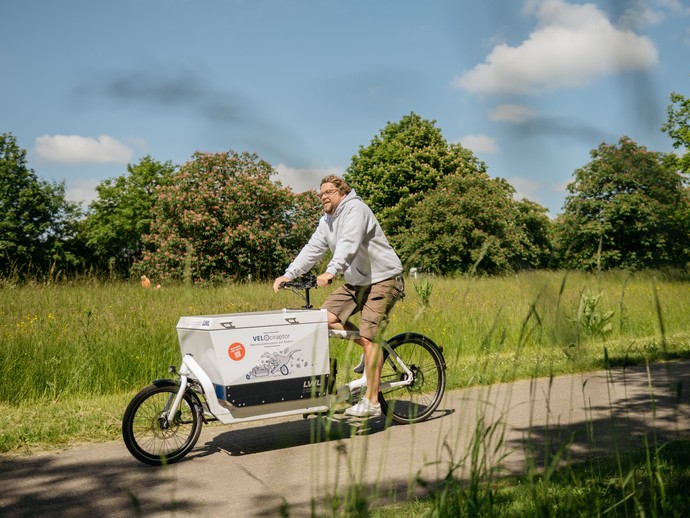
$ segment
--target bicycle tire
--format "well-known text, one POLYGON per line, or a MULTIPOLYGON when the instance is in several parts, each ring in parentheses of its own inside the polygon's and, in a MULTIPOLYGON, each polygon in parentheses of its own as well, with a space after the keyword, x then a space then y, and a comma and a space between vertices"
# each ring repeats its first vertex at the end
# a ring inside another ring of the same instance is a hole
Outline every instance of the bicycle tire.
POLYGON ((146 464, 156 466, 177 462, 190 452, 198 440, 203 423, 201 414, 202 410, 196 397, 188 392, 184 394, 177 412, 173 419, 166 426, 160 418, 165 408, 178 392, 179 385, 171 381, 168 385, 153 384, 141 390, 130 402, 123 416, 122 433, 125 444, 132 455, 138 460, 146 464))
MULTIPOLYGON (((390 389, 379 393, 379 400, 383 414, 402 425, 420 422, 429 418, 437 408, 443 397, 446 383, 445 362, 441 349, 428 338, 415 332, 397 335, 388 341, 389 346, 403 361, 412 372, 413 380, 410 385, 390 389)), ((405 380, 406 374, 399 366, 385 349, 381 382, 405 380)))

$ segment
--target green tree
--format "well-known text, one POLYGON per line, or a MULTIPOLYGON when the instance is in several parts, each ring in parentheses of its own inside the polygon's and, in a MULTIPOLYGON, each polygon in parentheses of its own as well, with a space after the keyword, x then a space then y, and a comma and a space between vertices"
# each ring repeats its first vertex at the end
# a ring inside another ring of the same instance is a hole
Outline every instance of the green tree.
POLYGON ((674 157, 657 152, 652 152, 623 136, 617 145, 602 144, 591 152, 592 161, 575 172, 575 180, 569 186, 563 214, 557 222, 557 245, 562 266, 575 269, 614 268, 640 269, 667 266, 685 266, 689 256, 688 228, 689 208, 688 191, 683 187, 688 180, 676 171, 674 157))
POLYGON ((50 183, 39 179, 33 170, 27 166, 26 151, 18 146, 15 138, 11 133, 0 134, 0 273, 4 275, 11 273, 22 275, 30 274, 43 274, 49 269, 65 270, 75 266, 79 263, 78 250, 73 241, 77 231, 76 222, 80 214, 77 204, 66 201, 64 183, 50 183))
POLYGON ((457 174, 443 177, 436 188, 426 194, 424 202, 416 205, 410 213, 411 226, 401 237, 400 254, 408 267, 414 267, 440 274, 462 273, 497 274, 525 267, 541 267, 548 258, 548 236, 549 222, 545 209, 532 202, 516 202, 513 198, 514 190, 506 180, 490 177, 484 172, 469 175, 457 174), (533 235, 541 236, 541 242, 534 239, 533 235))
POLYGON ((673 92, 670 97, 671 103, 667 109, 667 122, 662 126, 662 130, 668 134, 671 138, 675 149, 685 148, 685 153, 679 158, 679 168, 687 174, 690 174, 690 100, 681 95, 673 92))
POLYGON ((398 242, 397 236, 410 226, 409 211, 430 191, 434 189, 445 176, 452 174, 472 174, 485 172, 487 167, 468 150, 457 144, 448 144, 433 120, 425 120, 412 112, 396 123, 389 123, 371 142, 369 146, 360 148, 347 170, 345 178, 376 214, 386 234, 394 245, 398 242))
POLYGON ((153 213, 152 232, 143 239, 150 248, 136 266, 137 271, 159 281, 169 279, 191 279, 196 283, 212 281, 272 278, 282 271, 311 235, 321 212, 321 205, 314 191, 298 194, 271 179, 275 172, 270 165, 254 154, 229 152, 211 154, 197 153, 159 190, 153 213))
POLYGON ((127 165, 128 174, 105 180, 96 187, 98 197, 90 206, 85 225, 87 244, 93 251, 99 268, 106 268, 120 275, 126 275, 134 262, 142 257, 144 249, 141 237, 150 232, 152 209, 156 199, 156 191, 158 187, 167 183, 175 170, 175 166, 170 162, 161 163, 146 155, 136 164, 127 165))
POLYGON ((554 222, 548 217, 548 209, 530 200, 524 199, 514 202, 516 225, 520 230, 519 235, 523 248, 519 259, 515 263, 516 268, 545 268, 553 266, 553 244, 554 222))

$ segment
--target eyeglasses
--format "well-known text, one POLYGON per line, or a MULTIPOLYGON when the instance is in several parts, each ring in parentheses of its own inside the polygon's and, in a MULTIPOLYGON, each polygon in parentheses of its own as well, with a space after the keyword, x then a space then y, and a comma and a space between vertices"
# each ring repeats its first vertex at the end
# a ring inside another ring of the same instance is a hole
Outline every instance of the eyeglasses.
POLYGON ((325 191, 318 194, 318 196, 321 200, 322 199, 325 197, 329 197, 333 195, 334 193, 338 192, 338 189, 332 189, 325 191))

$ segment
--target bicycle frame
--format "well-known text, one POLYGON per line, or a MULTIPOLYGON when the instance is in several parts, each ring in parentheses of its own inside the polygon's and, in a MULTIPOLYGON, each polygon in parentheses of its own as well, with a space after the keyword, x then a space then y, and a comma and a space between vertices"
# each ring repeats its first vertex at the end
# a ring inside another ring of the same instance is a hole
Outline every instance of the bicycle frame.
MULTIPOLYGON (((201 387, 208 412, 211 416, 224 424, 230 424, 256 420, 294 415, 327 412, 337 404, 349 399, 350 395, 367 385, 366 374, 359 378, 339 387, 335 394, 327 394, 323 396, 311 398, 306 406, 304 401, 300 400, 266 404, 243 408, 229 409, 222 405, 217 397, 211 379, 191 354, 185 354, 178 372, 179 376, 179 389, 169 407, 160 417, 169 422, 169 416, 175 416, 185 392, 196 383, 201 387)), ((413 374, 407 366, 386 341, 382 341, 381 345, 388 353, 388 361, 395 361, 405 375, 400 381, 388 381, 381 384, 381 390, 409 385, 413 379, 413 374)), ((356 331, 331 330, 327 333, 329 338, 348 340, 357 340, 360 334, 356 331)))

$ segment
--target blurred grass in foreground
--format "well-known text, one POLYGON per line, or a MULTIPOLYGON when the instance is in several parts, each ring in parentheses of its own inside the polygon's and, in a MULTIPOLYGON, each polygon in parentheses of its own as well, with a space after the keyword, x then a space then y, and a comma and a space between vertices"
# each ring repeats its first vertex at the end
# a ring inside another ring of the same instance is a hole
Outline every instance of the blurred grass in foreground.
POLYGON ((537 517, 596 517, 600 516, 623 517, 647 516, 656 517, 681 517, 690 515, 690 499, 687 494, 687 488, 690 483, 690 440, 678 440, 659 447, 592 459, 540 473, 529 473, 523 477, 508 477, 479 484, 478 489, 449 478, 432 489, 429 497, 371 509, 369 514, 372 518, 463 517, 505 516, 530 518, 537 517))

